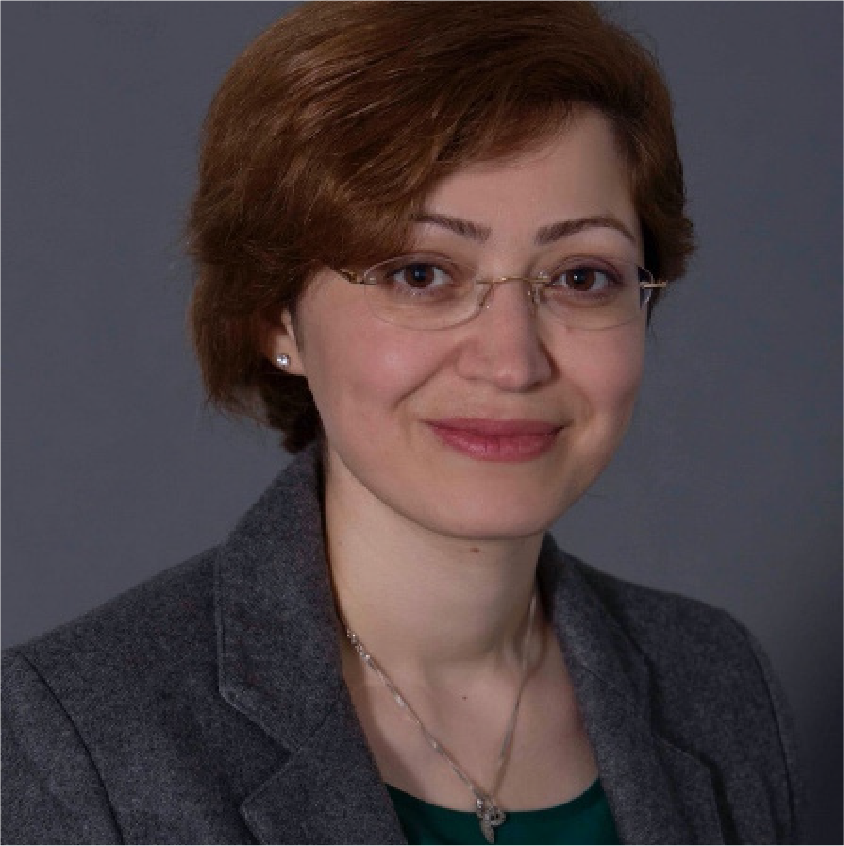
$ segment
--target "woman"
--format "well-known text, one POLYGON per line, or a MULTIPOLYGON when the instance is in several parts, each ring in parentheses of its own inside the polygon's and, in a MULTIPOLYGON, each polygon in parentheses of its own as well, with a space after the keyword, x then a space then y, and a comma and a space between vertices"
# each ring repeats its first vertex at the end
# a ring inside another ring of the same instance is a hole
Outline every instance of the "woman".
POLYGON ((4 835, 7 842, 788 842, 798 838, 792 744, 777 687, 754 640, 729 616, 698 603, 621 582, 560 552, 546 531, 605 468, 624 434, 641 380, 645 324, 664 287, 680 277, 692 245, 667 91, 647 53, 587 4, 459 3, 308 4, 270 28, 236 61, 210 109, 190 227, 199 277, 192 312, 195 342, 211 399, 262 417, 298 456, 220 548, 177 567, 87 616, 6 656, 4 835))

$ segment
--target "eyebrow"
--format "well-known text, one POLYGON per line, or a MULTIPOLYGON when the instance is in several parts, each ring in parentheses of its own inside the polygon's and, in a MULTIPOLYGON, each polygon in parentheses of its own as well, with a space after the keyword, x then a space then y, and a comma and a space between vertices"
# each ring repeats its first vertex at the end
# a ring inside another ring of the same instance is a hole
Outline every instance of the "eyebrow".
POLYGON ((422 223, 432 223, 463 237, 480 242, 486 242, 492 233, 491 228, 480 225, 471 221, 434 213, 425 212, 413 217, 414 221, 422 223))
MULTIPOLYGON (((636 242, 635 236, 621 220, 610 215, 600 215, 589 217, 563 220, 540 228, 535 237, 535 245, 543 246, 592 228, 609 228, 619 232, 632 242, 636 242)), ((446 229, 460 236, 482 243, 488 240, 492 233, 492 229, 468 220, 430 212, 423 212, 413 218, 416 223, 431 223, 446 229)))
POLYGON ((609 215, 596 216, 560 221, 541 228, 537 233, 535 240, 537 246, 544 246, 566 237, 573 235, 585 230, 595 228, 609 228, 619 232, 635 244, 636 238, 626 225, 619 219, 609 215))

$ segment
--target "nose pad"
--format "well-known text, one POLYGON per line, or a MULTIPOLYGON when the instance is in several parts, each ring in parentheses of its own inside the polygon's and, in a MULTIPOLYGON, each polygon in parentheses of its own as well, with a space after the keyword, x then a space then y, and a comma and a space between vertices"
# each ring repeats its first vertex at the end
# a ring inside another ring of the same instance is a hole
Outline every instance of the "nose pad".
POLYGON ((532 307, 532 312, 535 316, 542 301, 542 285, 535 282, 533 280, 521 277, 502 277, 502 278, 489 281, 479 286, 480 290, 478 303, 480 308, 487 309, 491 307, 493 296, 493 289, 504 283, 525 283, 527 287, 527 298, 532 307))

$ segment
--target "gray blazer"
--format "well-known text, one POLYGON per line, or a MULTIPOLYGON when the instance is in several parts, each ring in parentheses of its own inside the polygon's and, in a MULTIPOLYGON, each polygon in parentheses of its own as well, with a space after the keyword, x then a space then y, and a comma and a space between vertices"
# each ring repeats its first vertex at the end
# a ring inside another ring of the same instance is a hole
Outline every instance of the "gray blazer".
MULTIPOLYGON (((8 843, 406 843, 340 674, 338 626, 325 566, 317 452, 309 448, 286 469, 220 547, 165 572, 85 616, 5 654, 3 684, 3 840, 8 843)), ((795 756, 783 702, 765 658, 751 636, 727 614, 691 600, 626 583, 591 568, 562 553, 548 535, 538 564, 543 600, 559 636, 619 833, 625 843, 796 842, 795 756)))

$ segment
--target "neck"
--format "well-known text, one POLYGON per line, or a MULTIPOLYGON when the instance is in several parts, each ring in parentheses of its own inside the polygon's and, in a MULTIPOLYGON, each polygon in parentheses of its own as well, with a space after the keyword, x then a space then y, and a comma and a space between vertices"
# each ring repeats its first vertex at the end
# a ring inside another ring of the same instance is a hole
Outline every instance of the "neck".
POLYGON ((501 539, 471 539, 442 536, 400 515, 369 493, 346 497, 342 482, 327 472, 325 506, 327 549, 336 598, 346 624, 358 635, 382 666, 438 684, 470 671, 517 665, 531 598, 535 589, 535 572, 543 535, 501 539))

